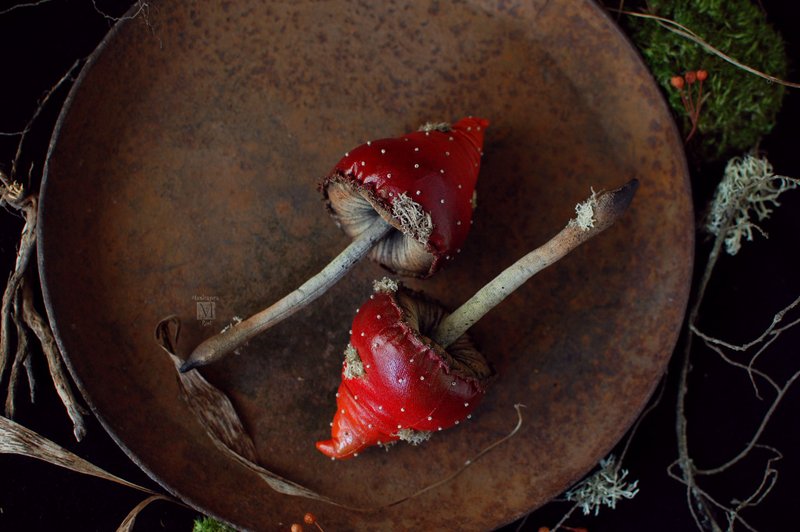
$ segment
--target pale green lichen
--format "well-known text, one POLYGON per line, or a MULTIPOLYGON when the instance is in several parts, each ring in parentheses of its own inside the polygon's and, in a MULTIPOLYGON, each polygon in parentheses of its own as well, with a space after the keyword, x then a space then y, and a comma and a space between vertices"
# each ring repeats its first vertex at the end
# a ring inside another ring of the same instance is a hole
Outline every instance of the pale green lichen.
POLYGON ((585 515, 592 513, 598 515, 600 508, 605 505, 613 510, 620 499, 632 499, 638 492, 638 480, 631 483, 624 481, 629 471, 619 468, 615 456, 611 455, 600 462, 600 469, 580 482, 565 494, 566 499, 577 503, 585 515))
POLYGON ((594 210, 597 205, 596 195, 593 189, 592 194, 586 201, 577 204, 575 208, 576 217, 570 220, 570 225, 577 225, 580 229, 585 231, 593 227, 595 222, 594 215, 594 210))
POLYGON ((437 131, 445 133, 452 130, 451 124, 444 122, 428 122, 419 127, 419 131, 428 132, 433 131, 437 131))
POLYGON ((424 210, 422 206, 409 197, 406 193, 402 193, 396 197, 392 205, 392 214, 399 224, 403 233, 410 236, 422 244, 426 245, 433 229, 433 222, 430 214, 424 210))
POLYGON ((344 377, 347 379, 359 378, 365 375, 365 370, 360 357, 356 349, 352 345, 348 343, 344 352, 345 358, 344 377))
POLYGON ((405 428, 398 431, 397 435, 400 440, 405 441, 413 445, 419 445, 429 440, 433 432, 425 431, 419 431, 409 428, 405 428))
POLYGON ((718 237, 722 231, 726 252, 734 256, 741 248, 742 240, 753 241, 754 231, 766 236, 766 232, 758 225, 752 221, 751 216, 755 215, 759 222, 766 220, 772 212, 772 207, 779 207, 778 198, 783 192, 797 187, 798 179, 775 175, 772 166, 766 158, 752 154, 748 154, 743 157, 736 157, 729 160, 726 166, 723 177, 716 190, 705 224, 706 231, 718 237))
POLYGON ((377 293, 392 293, 396 292, 399 288, 399 284, 397 281, 387 277, 383 277, 383 278, 379 280, 375 280, 373 283, 373 291, 377 293))

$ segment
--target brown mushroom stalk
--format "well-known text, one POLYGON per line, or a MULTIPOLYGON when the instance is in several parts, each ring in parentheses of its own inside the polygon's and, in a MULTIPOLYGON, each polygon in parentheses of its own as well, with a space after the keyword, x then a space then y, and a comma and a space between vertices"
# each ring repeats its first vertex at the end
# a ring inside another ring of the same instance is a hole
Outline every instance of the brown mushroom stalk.
POLYGON ((619 188, 595 194, 576 207, 577 216, 569 221, 563 229, 546 243, 524 256, 475 293, 471 298, 443 320, 431 336, 434 341, 444 348, 448 347, 463 334, 476 322, 518 288, 536 274, 557 261, 582 244, 614 224, 629 206, 638 188, 638 180, 634 179, 619 188))
POLYGON ((209 338, 196 347, 189 357, 179 368, 182 373, 197 367, 211 363, 222 358, 231 353, 254 337, 308 305, 324 293, 341 279, 344 275, 370 251, 376 243, 387 235, 393 226, 381 217, 377 216, 367 229, 360 234, 338 255, 319 272, 293 291, 275 303, 247 319, 232 326, 222 333, 209 338))

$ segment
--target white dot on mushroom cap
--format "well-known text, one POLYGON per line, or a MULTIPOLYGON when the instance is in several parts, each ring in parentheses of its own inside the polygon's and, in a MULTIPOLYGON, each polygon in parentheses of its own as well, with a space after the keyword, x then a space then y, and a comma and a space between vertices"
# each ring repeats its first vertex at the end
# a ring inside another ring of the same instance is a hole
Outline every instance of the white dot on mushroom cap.
POLYGON ((415 152, 419 152, 419 147, 415 147, 414 150, 415 152))
POLYGON ((441 431, 442 429, 442 427, 440 426, 436 428, 438 429, 436 430, 441 431))
POLYGON ((457 425, 461 422, 460 421, 456 420, 455 423, 455 425, 457 425))
POLYGON ((385 154, 386 152, 386 150, 385 149, 381 149, 380 152, 381 154, 385 154))
POLYGON ((345 409, 342 409, 341 412, 341 414, 345 414, 345 409))
POLYGON ((466 401, 464 404, 464 407, 468 407, 469 405, 468 401, 467 403, 466 401))
POLYGON ((404 139, 404 141, 408 141, 409 140, 406 136, 404 139))
POLYGON ((391 197, 393 197, 394 193, 392 192, 390 192, 389 195, 391 197))
POLYGON ((381 315, 379 314, 375 317, 379 320, 381 319, 381 315))
POLYGON ((421 166, 417 163, 415 163, 414 166, 415 169, 417 169, 421 166))
POLYGON ((451 257, 448 255, 446 255, 445 259, 448 260, 450 260, 451 257))
POLYGON ((335 461, 335 457, 331 457, 331 461, 335 461))
POLYGON ((353 454, 353 457, 358 457, 358 453, 357 452, 353 454))
POLYGON ((457 221, 456 225, 460 226, 461 225, 461 221, 459 221, 461 220, 457 221))
POLYGON ((347 334, 352 335, 352 329, 347 332, 349 333, 347 334))
POLYGON ((480 126, 476 126, 476 130, 480 131, 481 127, 480 126))
POLYGON ((440 169, 440 173, 443 174, 444 174, 444 169, 440 169))
POLYGON ((349 156, 349 152, 345 152, 345 157, 349 156))
POLYGON ((361 161, 361 165, 364 166, 365 166, 365 161, 361 161))
POLYGON ((459 253, 461 253, 462 249, 461 251, 461 248, 457 248, 456 252, 459 253))
POLYGON ((425 380, 425 377, 424 376, 420 376, 420 380, 423 381, 425 380))
POLYGON ((361 337, 364 337, 365 335, 364 331, 363 333, 362 331, 360 334, 361 337))
POLYGON ((420 189, 419 191, 418 189, 416 192, 416 195, 420 195, 421 193, 420 189))
POLYGON ((366 367, 368 369, 372 366, 369 364, 367 364, 366 367))
POLYGON ((456 386, 456 381, 452 381, 451 384, 451 386, 456 386))
POLYGON ((336 392, 335 397, 338 398, 339 396, 339 392, 336 392))
POLYGON ((360 310, 360 308, 357 308, 356 311, 357 314, 360 310))
POLYGON ((329 425, 330 426, 332 427, 333 426, 333 422, 330 422, 329 425))
POLYGON ((370 299, 374 299, 374 295, 370 295, 370 299))
POLYGON ((371 146, 371 141, 368 141, 366 142, 367 146, 371 146))
POLYGON ((472 127, 471 129, 471 126, 468 126, 467 129, 467 131, 471 131, 472 127))
POLYGON ((443 200, 442 198, 440 201, 441 204, 444 204, 445 202, 444 198, 443 200))
POLYGON ((449 141, 453 141, 454 139, 454 137, 450 136, 449 137, 449 141))
POLYGON ((402 427, 399 423, 397 426, 398 429, 401 429, 402 427))
POLYGON ((368 428, 370 429, 374 426, 372 424, 368 424, 368 428))
POLYGON ((404 381, 404 379, 403 378, 399 378, 398 380, 399 381, 397 382, 402 384, 404 381))
POLYGON ((379 405, 378 408, 379 410, 383 410, 383 406, 381 405, 379 405))
POLYGON ((458 189, 462 189, 462 185, 460 184, 457 185, 458 189))
POLYGON ((354 400, 358 401, 358 395, 354 395, 354 400))
POLYGON ((404 413, 405 412, 405 408, 403 407, 401 407, 400 411, 404 413))
POLYGON ((429 131, 425 131, 425 136, 429 136, 430 134, 430 132, 429 131))
POLYGON ((428 415, 427 420, 430 421, 432 420, 432 416, 429 416, 428 415))
POLYGON ((445 155, 448 156, 450 156, 450 152, 449 151, 445 151, 445 155))
POLYGON ((471 419, 472 417, 472 416, 470 413, 468 416, 467 414, 467 419, 471 419))

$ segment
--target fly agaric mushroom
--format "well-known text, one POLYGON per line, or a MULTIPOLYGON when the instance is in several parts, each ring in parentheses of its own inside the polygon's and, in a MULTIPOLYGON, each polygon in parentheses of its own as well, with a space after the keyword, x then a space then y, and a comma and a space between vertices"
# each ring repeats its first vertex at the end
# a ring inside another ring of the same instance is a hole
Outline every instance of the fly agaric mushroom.
POLYGON ((443 123, 427 123, 415 132, 400 137, 370 141, 347 153, 321 182, 320 187, 332 216, 353 242, 317 274, 275 304, 198 345, 179 369, 183 372, 219 360, 251 339, 310 303, 326 291, 366 254, 392 272, 419 277, 429 277, 459 252, 470 228, 484 135, 488 120, 468 116, 451 125, 443 123))
POLYGON ((432 433, 454 426, 469 417, 484 395, 493 373, 485 358, 476 350, 466 331, 479 319, 535 274, 557 261, 581 244, 609 227, 625 212, 638 187, 638 180, 633 180, 618 189, 594 195, 576 207, 577 216, 547 243, 527 254, 478 291, 473 297, 451 314, 435 302, 388 279, 375 282, 375 292, 357 312, 352 326, 350 342, 346 349, 330 440, 317 442, 317 449, 333 459, 351 458, 368 446, 387 444, 401 439, 416 444, 428 439, 432 433))

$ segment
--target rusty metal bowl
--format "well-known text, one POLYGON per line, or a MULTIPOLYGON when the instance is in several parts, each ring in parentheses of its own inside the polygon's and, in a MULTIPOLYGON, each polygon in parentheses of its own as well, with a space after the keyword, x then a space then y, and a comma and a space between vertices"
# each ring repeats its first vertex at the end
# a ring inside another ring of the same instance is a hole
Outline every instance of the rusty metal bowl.
POLYGON ((593 1, 465 2, 216 2, 200 0, 192 2, 152 2, 148 16, 117 24, 83 69, 59 121, 48 162, 40 213, 39 258, 48 312, 78 387, 115 440, 152 477, 195 508, 247 529, 273 529, 314 511, 330 529, 485 529, 505 524, 549 500, 588 471, 617 442, 641 410, 666 367, 685 309, 692 262, 692 210, 682 145, 660 93, 640 59, 610 18, 593 1), (472 329, 500 376, 472 421, 440 434, 419 448, 399 445, 389 452, 373 450, 350 462, 332 462, 314 449, 314 442, 327 436, 350 320, 382 269, 365 262, 315 304, 256 339, 238 355, 202 372, 230 396, 255 442, 262 465, 348 505, 377 506, 412 493, 448 475, 479 450, 508 433, 516 422, 514 403, 527 404, 522 430, 454 480, 404 504, 366 514, 275 493, 253 474, 218 451, 180 397, 174 366, 153 340, 154 324, 174 312, 185 324, 181 347, 186 351, 237 316, 247 316, 292 289, 347 244, 325 212, 315 185, 345 151, 367 139, 401 134, 428 120, 454 120, 467 113, 490 118, 473 232, 458 261, 431 280, 409 283, 454 307, 503 268, 556 232, 591 188, 611 187, 637 176, 642 188, 623 221, 532 281, 472 329))

